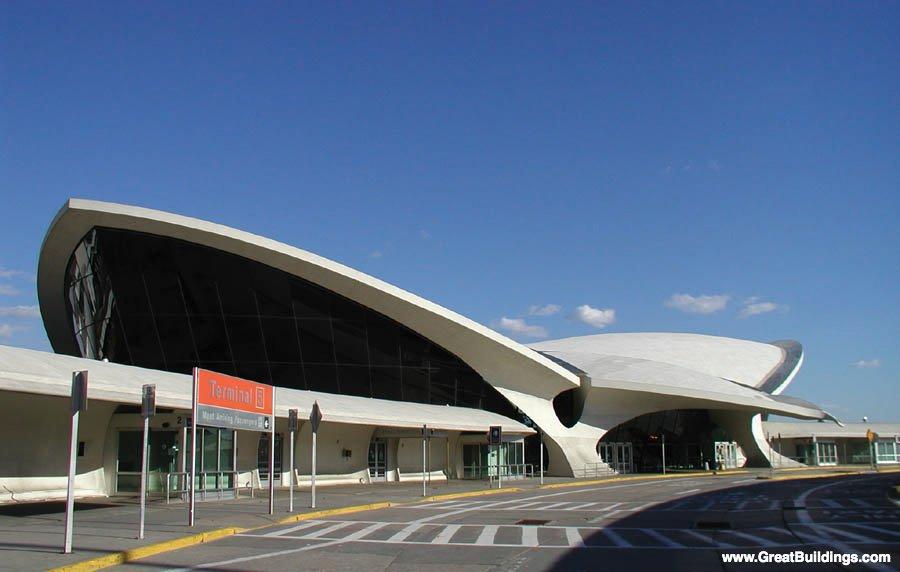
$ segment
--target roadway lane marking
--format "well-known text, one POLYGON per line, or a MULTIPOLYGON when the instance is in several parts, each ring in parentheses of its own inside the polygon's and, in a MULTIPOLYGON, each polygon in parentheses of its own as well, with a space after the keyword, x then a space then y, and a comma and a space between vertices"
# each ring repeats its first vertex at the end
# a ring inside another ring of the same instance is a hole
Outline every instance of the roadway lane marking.
POLYGON ((541 504, 541 502, 528 502, 523 504, 507 507, 503 510, 518 510, 523 509, 526 507, 528 507, 541 504))
POLYGON ((829 508, 838 508, 836 509, 844 508, 843 505, 831 499, 821 499, 822 500, 820 502, 824 505, 829 508))
POLYGON ((498 530, 498 525, 486 525, 481 532, 477 538, 475 544, 480 546, 489 545, 493 545, 495 536, 498 530))
POLYGON ((539 546, 538 537, 538 527, 532 526, 522 526, 522 545, 525 546, 534 547, 539 546))
POLYGON ((542 507, 542 510, 547 510, 551 509, 571 503, 567 502, 560 502, 558 503, 553 503, 542 507))
POLYGON ((865 536, 845 531, 822 524, 819 524, 815 527, 822 528, 832 535, 836 534, 841 535, 854 541, 868 543, 878 543, 878 541, 865 536))
POLYGON ((565 510, 570 511, 578 510, 586 508, 594 505, 598 503, 594 502, 587 502, 589 503, 577 504, 574 506, 565 509, 565 510))
POLYGON ((604 528, 600 531, 605 535, 618 547, 631 547, 631 544, 622 537, 619 534, 608 528, 604 528))
POLYGON ((694 488, 696 489, 692 489, 685 491, 681 491, 673 493, 675 495, 680 495, 687 494, 700 491, 702 489, 698 488, 694 488))
POLYGON ((710 544, 717 547, 724 548, 736 548, 736 546, 722 541, 715 540, 709 536, 700 533, 694 530, 690 529, 683 529, 681 531, 710 544))
POLYGON ((565 530, 566 539, 569 546, 574 547, 585 547, 584 540, 577 528, 573 527, 566 527, 565 530))
POLYGON ((751 482, 755 482, 758 480, 755 478, 751 479, 744 479, 736 481, 731 482, 732 485, 737 484, 739 484, 751 482))
POLYGON ((744 538, 751 541, 760 546, 767 547, 778 546, 781 544, 773 540, 762 537, 756 536, 745 532, 734 530, 729 530, 728 533, 734 536, 744 538))
POLYGON ((262 536, 275 537, 285 535, 296 531, 311 527, 318 524, 321 524, 321 521, 311 520, 313 521, 308 521, 299 525, 276 531, 265 534, 262 536))
POLYGON ((450 524, 445 527, 432 541, 433 544, 445 544, 449 543, 452 537, 462 526, 458 524, 450 524))
POLYGON ((649 506, 658 504, 658 503, 654 501, 655 502, 649 502, 638 505, 638 506, 626 509, 622 509, 622 510, 630 512, 636 512, 641 510, 649 506))
POLYGON ((609 511, 623 504, 622 502, 617 502, 619 503, 614 503, 607 507, 599 509, 599 511, 609 511))

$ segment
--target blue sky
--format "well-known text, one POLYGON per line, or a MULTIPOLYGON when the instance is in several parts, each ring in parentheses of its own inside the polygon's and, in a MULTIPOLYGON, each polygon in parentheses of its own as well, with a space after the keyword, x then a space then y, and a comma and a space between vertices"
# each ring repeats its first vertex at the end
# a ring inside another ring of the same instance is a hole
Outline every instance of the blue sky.
POLYGON ((0 117, 3 220, 0 243, 0 343, 49 349, 41 323, 30 308, 37 303, 33 276, 43 234, 67 196, 125 202, 191 215, 266 235, 356 267, 525 341, 602 332, 687 331, 759 340, 798 339, 806 348, 806 363, 788 393, 818 402, 844 419, 900 420, 900 235, 900 6, 889 3, 566 3, 428 3, 288 5, 263 3, 69 3, 5 2, 2 8, 0 117))

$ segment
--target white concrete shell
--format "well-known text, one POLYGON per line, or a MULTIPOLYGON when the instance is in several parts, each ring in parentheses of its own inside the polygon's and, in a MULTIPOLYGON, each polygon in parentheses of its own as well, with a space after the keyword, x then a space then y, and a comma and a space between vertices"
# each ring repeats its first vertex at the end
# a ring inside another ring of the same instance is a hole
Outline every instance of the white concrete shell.
POLYGON ((72 198, 59 212, 46 235, 39 259, 38 288, 42 315, 52 345, 58 353, 78 355, 65 302, 65 273, 69 258, 80 240, 94 227, 122 229, 179 239, 231 253, 303 278, 372 309, 408 327, 459 357, 541 428, 549 451, 551 474, 570 475, 585 464, 597 462, 596 443, 603 433, 614 425, 643 413, 674 408, 707 408, 751 415, 767 412, 803 418, 821 419, 827 415, 813 405, 771 396, 772 388, 782 389, 800 366, 800 360, 789 360, 791 352, 775 345, 707 336, 672 334, 613 334, 544 342, 526 347, 486 327, 423 298, 331 260, 273 240, 201 220, 144 208, 72 198), (554 411, 553 398, 568 390, 576 390, 584 406, 581 418, 573 427, 565 427, 554 411))

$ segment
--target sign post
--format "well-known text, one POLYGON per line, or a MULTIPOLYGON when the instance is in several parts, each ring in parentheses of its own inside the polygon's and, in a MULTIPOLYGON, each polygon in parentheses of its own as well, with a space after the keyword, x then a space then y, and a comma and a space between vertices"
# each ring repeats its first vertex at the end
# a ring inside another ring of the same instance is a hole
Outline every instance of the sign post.
POLYGON ((424 497, 427 495, 426 488, 427 456, 426 458, 427 444, 427 425, 423 424, 422 431, 422 465, 423 469, 422 476, 422 496, 424 497))
POLYGON ((315 400, 310 415, 310 420, 312 432, 311 472, 311 508, 316 508, 316 495, 315 491, 316 481, 316 468, 317 446, 317 431, 322 418, 322 414, 317 402, 315 400))
POLYGON ((866 436, 869 444, 870 458, 870 465, 873 470, 876 470, 876 453, 874 445, 874 442, 877 436, 871 429, 867 429, 866 436))
POLYGON ((490 426, 488 438, 489 444, 496 445, 497 459, 497 469, 498 489, 502 488, 501 463, 501 453, 502 431, 502 426, 490 426))
POLYGON ((665 447, 665 433, 661 433, 661 445, 662 467, 662 474, 664 475, 666 474, 666 470, 665 447))
POLYGON ((273 386, 259 383, 198 368, 193 369, 194 388, 191 429, 191 446, 189 510, 189 525, 194 526, 197 477, 197 429, 199 425, 239 430, 247 430, 270 433, 269 483, 270 487, 269 514, 273 513, 274 505, 273 484, 274 456, 275 397, 273 386))
POLYGON ((156 386, 152 384, 144 384, 142 393, 143 443, 141 467, 140 508, 139 540, 144 538, 146 503, 146 494, 148 463, 148 451, 149 419, 155 414, 156 408, 155 404, 156 390, 156 386))
POLYGON ((539 461, 540 463, 540 484, 543 485, 544 483, 544 478, 543 455, 543 450, 544 446, 543 441, 543 433, 542 431, 539 433, 540 441, 539 445, 540 449, 539 461))
POLYGON ((63 553, 68 554, 72 553, 72 546, 74 507, 74 487, 76 475, 76 464, 78 452, 78 435, 80 412, 87 410, 88 380, 88 371, 77 371, 73 373, 71 391, 71 410, 72 414, 70 438, 66 509, 63 553))
POLYGON ((298 427, 298 409, 290 409, 288 412, 288 420, 290 440, 289 455, 289 503, 288 512, 293 512, 293 501, 295 465, 294 460, 294 453, 295 445, 294 443, 295 433, 298 427))

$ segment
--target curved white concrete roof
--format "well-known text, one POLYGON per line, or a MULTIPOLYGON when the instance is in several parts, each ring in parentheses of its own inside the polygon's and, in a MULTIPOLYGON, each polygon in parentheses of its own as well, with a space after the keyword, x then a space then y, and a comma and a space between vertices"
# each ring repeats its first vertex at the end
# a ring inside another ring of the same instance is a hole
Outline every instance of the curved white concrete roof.
POLYGON ((494 386, 527 392, 551 398, 560 392, 578 385, 578 377, 547 358, 488 328, 441 306, 376 278, 304 250, 253 234, 197 219, 155 210, 112 203, 71 198, 57 215, 46 234, 40 255, 38 270, 38 292, 42 316, 51 343, 57 352, 72 355, 78 354, 66 307, 64 285, 66 269, 70 256, 81 239, 94 227, 121 229, 174 238, 210 247, 255 261, 310 281, 375 310, 418 332, 460 358, 494 386))
POLYGON ((764 383, 770 374, 781 365, 785 357, 785 351, 779 346, 758 342, 724 337, 686 333, 614 333, 592 335, 532 343, 529 347, 546 352, 562 351, 586 353, 644 360, 671 365, 752 387, 757 387, 764 383))
MULTIPOLYGON (((70 396, 72 371, 89 370, 89 399, 128 404, 140 405, 143 384, 157 384, 157 403, 159 407, 190 410, 192 406, 192 376, 6 346, 0 346, 0 390, 64 397, 70 396)), ((276 416, 287 418, 289 408, 297 408, 301 419, 308 418, 314 402, 318 401, 323 414, 323 421, 384 427, 420 429, 423 424, 438 430, 487 432, 491 425, 501 425, 506 434, 529 434, 535 431, 510 418, 484 410, 385 400, 276 387, 276 416)))

